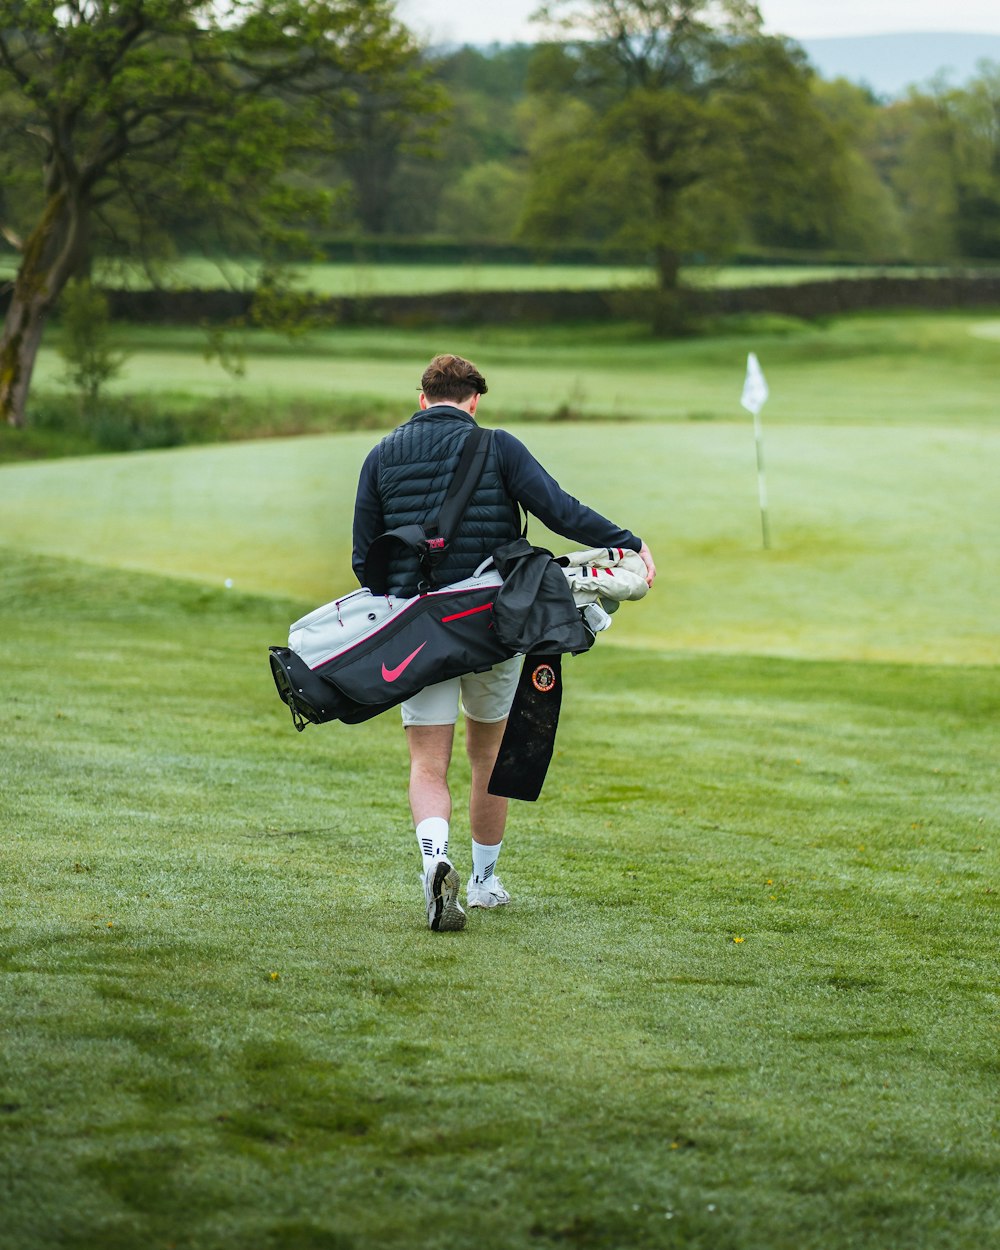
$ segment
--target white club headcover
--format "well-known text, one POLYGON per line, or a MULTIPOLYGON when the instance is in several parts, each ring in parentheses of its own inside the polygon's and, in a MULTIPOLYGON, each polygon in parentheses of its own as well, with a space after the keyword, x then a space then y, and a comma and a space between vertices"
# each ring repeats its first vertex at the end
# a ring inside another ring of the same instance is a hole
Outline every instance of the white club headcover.
POLYGON ((615 602, 641 599, 647 593, 646 566, 638 554, 630 550, 617 548, 601 548, 571 553, 560 557, 557 562, 562 566, 578 606, 593 602, 598 598, 615 602))

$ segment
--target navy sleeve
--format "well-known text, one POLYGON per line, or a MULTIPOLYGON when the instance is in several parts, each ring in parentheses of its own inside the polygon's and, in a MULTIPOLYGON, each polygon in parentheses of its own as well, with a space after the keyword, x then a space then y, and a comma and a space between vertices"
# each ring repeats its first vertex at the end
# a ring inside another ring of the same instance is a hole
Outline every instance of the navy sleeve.
POLYGON ((494 436, 504 482, 513 499, 555 533, 587 547, 618 547, 638 551, 642 545, 641 540, 629 530, 620 527, 564 491, 554 479, 519 440, 505 430, 496 430, 494 436))
POLYGON ((379 448, 377 444, 365 459, 360 474, 354 513, 352 567, 360 583, 364 584, 364 567, 368 549, 373 540, 384 532, 385 526, 381 500, 378 489, 379 448))

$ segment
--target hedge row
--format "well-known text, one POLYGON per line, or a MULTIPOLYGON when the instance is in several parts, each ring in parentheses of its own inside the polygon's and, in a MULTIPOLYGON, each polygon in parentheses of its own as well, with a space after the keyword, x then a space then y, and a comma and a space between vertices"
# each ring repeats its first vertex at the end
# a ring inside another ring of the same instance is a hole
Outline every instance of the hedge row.
POLYGON ((384 238, 318 239, 316 246, 325 259, 332 262, 415 264, 453 264, 530 265, 540 263, 584 265, 644 265, 649 263, 648 252, 638 249, 614 249, 596 245, 574 244, 552 244, 544 248, 508 243, 430 239, 384 238))
MULTIPOLYGON (((609 320, 648 316, 652 298, 648 289, 627 290, 457 292, 448 294, 338 298, 317 302, 316 312, 334 324, 414 326, 438 323, 458 325, 609 320)), ((825 280, 794 284, 687 292, 684 299, 697 314, 775 313, 810 318, 869 309, 941 309, 974 306, 1000 306, 1000 275, 939 277, 880 277, 825 280)), ((251 296, 238 292, 120 292, 111 293, 112 316, 127 320, 157 322, 221 322, 248 313, 251 296)))
POLYGON ((898 277, 888 276, 823 280, 796 284, 724 289, 700 293, 695 298, 696 306, 705 311, 720 314, 755 312, 779 313, 808 319, 835 314, 870 310, 921 309, 938 310, 1000 306, 1000 274, 927 277, 898 277))
MULTIPOLYGON (((330 324, 414 327, 431 324, 461 325, 647 319, 656 300, 650 289, 638 288, 631 291, 507 291, 328 299, 316 302, 314 312, 330 324)), ((684 301, 694 314, 778 313, 807 319, 862 310, 929 309, 1000 306, 1000 275, 958 275, 938 277, 891 277, 836 279, 795 284, 685 292, 684 301)), ((223 290, 194 291, 114 291, 107 292, 112 319, 142 323, 221 324, 249 315, 252 296, 248 293, 223 290)), ((4 312, 10 293, 0 293, 0 313, 4 312)))

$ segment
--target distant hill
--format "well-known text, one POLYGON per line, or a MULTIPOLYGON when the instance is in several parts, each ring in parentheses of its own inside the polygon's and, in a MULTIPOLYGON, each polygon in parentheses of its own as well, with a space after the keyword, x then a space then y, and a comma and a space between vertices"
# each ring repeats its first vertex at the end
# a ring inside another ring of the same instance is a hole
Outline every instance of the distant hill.
POLYGON ((978 63, 984 59, 1000 64, 1000 35, 957 33, 925 33, 921 32, 871 36, 818 38, 798 41, 821 76, 827 79, 842 77, 867 86, 880 96, 898 96, 910 85, 924 85, 941 71, 952 85, 962 85, 977 72, 978 63))

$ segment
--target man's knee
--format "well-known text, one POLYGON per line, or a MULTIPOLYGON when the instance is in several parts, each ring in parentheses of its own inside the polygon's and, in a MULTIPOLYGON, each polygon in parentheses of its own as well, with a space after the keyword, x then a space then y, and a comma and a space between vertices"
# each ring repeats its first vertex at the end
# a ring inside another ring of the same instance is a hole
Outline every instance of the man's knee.
POLYGON ((499 722, 480 722, 466 718, 466 748, 470 763, 474 769, 491 768, 495 762, 506 725, 506 719, 499 722))
POLYGON ((409 749, 411 765, 411 773, 442 778, 446 777, 450 763, 455 726, 449 725, 439 726, 408 726, 405 730, 409 749))

